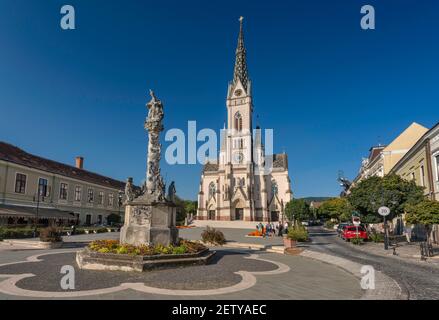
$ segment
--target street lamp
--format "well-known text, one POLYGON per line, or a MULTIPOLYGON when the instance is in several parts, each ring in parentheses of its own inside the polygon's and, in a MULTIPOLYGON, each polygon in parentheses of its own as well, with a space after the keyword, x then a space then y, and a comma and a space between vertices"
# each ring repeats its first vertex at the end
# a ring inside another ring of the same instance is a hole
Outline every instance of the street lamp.
POLYGON ((38 222, 39 212, 39 207, 40 201, 43 201, 44 203, 44 197, 42 193, 42 189, 40 185, 39 184, 36 194, 33 198, 33 202, 35 202, 37 203, 36 210, 36 217, 34 225, 33 237, 36 238, 38 222))
POLYGON ((123 203, 123 199, 124 193, 122 190, 119 190, 118 193, 118 209, 119 217, 121 217, 121 208, 123 203))

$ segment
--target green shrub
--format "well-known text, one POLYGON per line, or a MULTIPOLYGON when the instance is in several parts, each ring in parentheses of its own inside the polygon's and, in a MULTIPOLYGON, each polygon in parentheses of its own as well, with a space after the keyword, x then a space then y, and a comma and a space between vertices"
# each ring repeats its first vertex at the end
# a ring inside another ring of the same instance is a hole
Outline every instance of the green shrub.
MULTIPOLYGON (((0 238, 7 239, 15 239, 32 238, 34 235, 34 228, 30 227, 25 227, 11 228, 3 227, 1 228, 0 229, 0 238)), ((37 230, 37 234, 38 236, 38 232, 37 230)))
POLYGON ((331 221, 330 220, 326 221, 324 225, 325 227, 325 228, 329 229, 333 229, 334 225, 335 224, 331 221))
POLYGON ((178 245, 168 245, 170 246, 157 245, 153 246, 149 245, 133 246, 135 245, 122 244, 117 240, 97 240, 90 243, 88 247, 90 250, 101 253, 126 254, 135 256, 140 255, 148 256, 153 255, 167 254, 171 255, 174 254, 197 253, 207 248, 200 243, 180 239, 178 245))
POLYGON ((363 239, 359 237, 355 237, 357 238, 353 238, 349 241, 353 244, 356 245, 361 245, 363 241, 363 239))
POLYGON ((96 231, 98 233, 104 233, 108 232, 107 228, 103 227, 101 228, 97 228, 96 231))
POLYGON ((376 232, 372 232, 369 236, 370 240, 374 242, 375 243, 379 243, 384 242, 384 235, 376 232))
POLYGON ((226 243, 226 240, 224 235, 222 232, 208 226, 207 227, 201 234, 203 244, 204 243, 209 243, 215 245, 222 245, 226 243))
POLYGON ((51 227, 44 228, 40 230, 40 240, 44 242, 61 242, 62 240, 62 229, 53 226, 49 226, 51 227))
POLYGON ((76 235, 80 235, 85 234, 85 229, 83 228, 77 228, 76 227, 75 232, 74 234, 76 235))
POLYGON ((174 246, 172 253, 175 254, 183 254, 187 252, 187 248, 183 245, 175 247, 174 246))
POLYGON ((303 226, 299 225, 298 226, 290 228, 289 228, 287 236, 287 238, 295 241, 302 242, 308 241, 309 236, 308 233, 308 232, 303 226))

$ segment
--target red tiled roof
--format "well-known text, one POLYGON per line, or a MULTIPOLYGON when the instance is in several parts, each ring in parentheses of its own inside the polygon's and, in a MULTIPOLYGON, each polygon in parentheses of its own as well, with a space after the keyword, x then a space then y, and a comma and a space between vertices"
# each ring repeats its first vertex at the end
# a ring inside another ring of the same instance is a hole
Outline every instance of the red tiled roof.
POLYGON ((386 146, 380 146, 376 147, 372 147, 370 150, 369 159, 370 164, 377 156, 379 156, 381 152, 385 147, 386 146))
POLYGON ((94 173, 68 165, 34 155, 28 153, 17 147, 7 143, 0 141, 0 159, 9 162, 44 171, 60 175, 111 188, 118 189, 124 189, 125 183, 117 180, 94 173))

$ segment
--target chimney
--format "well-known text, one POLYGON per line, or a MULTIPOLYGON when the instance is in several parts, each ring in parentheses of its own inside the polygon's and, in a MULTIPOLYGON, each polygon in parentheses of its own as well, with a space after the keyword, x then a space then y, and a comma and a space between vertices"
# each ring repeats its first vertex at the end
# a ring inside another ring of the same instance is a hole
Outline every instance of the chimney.
POLYGON ((81 169, 83 169, 84 158, 82 157, 77 156, 75 160, 76 160, 76 168, 81 169))

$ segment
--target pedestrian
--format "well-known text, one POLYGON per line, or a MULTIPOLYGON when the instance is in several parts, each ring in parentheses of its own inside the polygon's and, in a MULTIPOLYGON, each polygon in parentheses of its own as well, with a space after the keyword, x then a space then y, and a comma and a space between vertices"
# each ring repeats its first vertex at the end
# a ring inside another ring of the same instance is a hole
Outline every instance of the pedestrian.
POLYGON ((404 232, 408 243, 412 242, 411 241, 411 237, 412 229, 410 225, 406 225, 405 228, 405 232, 404 232))
POLYGON ((76 228, 75 224, 72 224, 71 227, 71 234, 69 235, 74 235, 76 232, 76 228))
POLYGON ((267 221, 266 228, 266 232, 267 236, 270 236, 271 231, 271 227, 269 223, 267 221))
POLYGON ((288 232, 288 228, 289 226, 287 220, 284 224, 284 234, 287 234, 288 232))
POLYGON ((279 225, 278 232, 278 236, 282 236, 283 232, 283 226, 280 222, 279 225))

